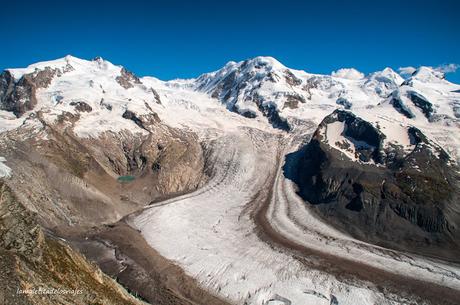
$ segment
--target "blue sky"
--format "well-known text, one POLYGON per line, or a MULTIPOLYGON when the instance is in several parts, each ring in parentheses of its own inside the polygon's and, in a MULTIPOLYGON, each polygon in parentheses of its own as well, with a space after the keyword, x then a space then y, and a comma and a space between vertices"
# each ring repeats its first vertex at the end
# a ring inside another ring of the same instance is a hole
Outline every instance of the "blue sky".
MULTIPOLYGON (((314 1, 180 1, 176 0, 162 1, 96 1, 22 1, 5 1, 1 6, 0 18, 1 28, 0 69, 26 66, 34 62, 62 57, 68 54, 87 59, 100 56, 116 64, 121 64, 139 75, 151 75, 164 79, 195 77, 200 74, 218 69, 231 60, 237 61, 260 55, 273 56, 289 67, 316 73, 328 73, 339 68, 354 67, 365 73, 389 67, 429 65, 434 66, 451 63, 460 64, 460 1, 425 0, 385 1, 334 1, 330 0, 314 1)), ((452 81, 460 84, 460 71, 446 75, 452 81)))

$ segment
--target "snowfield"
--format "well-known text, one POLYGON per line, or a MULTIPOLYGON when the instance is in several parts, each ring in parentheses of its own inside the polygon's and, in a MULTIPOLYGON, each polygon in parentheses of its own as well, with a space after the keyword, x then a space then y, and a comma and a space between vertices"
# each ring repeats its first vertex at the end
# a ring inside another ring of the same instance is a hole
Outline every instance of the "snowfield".
POLYGON ((7 160, 3 157, 0 157, 0 178, 7 178, 11 176, 12 172, 12 170, 7 166, 2 162, 4 162, 7 160))

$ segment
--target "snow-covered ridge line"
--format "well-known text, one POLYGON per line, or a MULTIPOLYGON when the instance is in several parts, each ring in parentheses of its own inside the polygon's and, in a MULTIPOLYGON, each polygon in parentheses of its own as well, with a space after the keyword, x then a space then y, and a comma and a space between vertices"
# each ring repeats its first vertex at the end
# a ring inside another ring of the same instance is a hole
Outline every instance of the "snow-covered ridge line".
MULTIPOLYGON (((45 80, 30 95, 28 87, 13 90, 1 82, 0 97, 12 91, 17 93, 13 101, 5 97, 0 99, 0 109, 13 112, 18 117, 40 110, 44 112, 45 118, 56 120, 64 111, 79 116, 74 130, 81 136, 95 136, 107 130, 118 131, 125 129, 144 131, 122 117, 126 111, 141 115, 158 115, 159 119, 176 124, 181 120, 172 118, 170 108, 178 103, 177 96, 181 96, 181 103, 192 105, 191 100, 197 97, 218 101, 229 110, 246 117, 269 122, 272 126, 286 130, 294 128, 297 120, 319 122, 336 109, 347 109, 371 122, 386 125, 416 126, 434 141, 444 147, 453 157, 460 159, 460 140, 458 134, 460 115, 460 85, 453 84, 444 79, 444 74, 431 67, 418 67, 407 80, 390 68, 363 76, 350 77, 350 73, 356 76, 359 72, 349 69, 338 70, 331 75, 312 74, 301 70, 290 69, 272 57, 257 57, 243 61, 227 63, 222 69, 202 75, 194 79, 164 81, 148 76, 139 78, 125 69, 100 58, 89 61, 77 58, 70 55, 56 60, 37 63, 25 68, 7 70, 19 85, 30 84, 30 79, 20 82, 24 74, 39 78, 38 71, 47 71, 45 80)), ((2 115, 0 119, 0 130, 7 130, 21 125, 15 119, 2 115)), ((9 76, 3 75, 4 81, 9 76)))
MULTIPOLYGON (((440 79, 444 79, 444 72, 430 66, 420 66, 412 71, 409 75, 403 70, 401 74, 389 67, 387 67, 381 70, 365 74, 353 68, 341 68, 331 72, 330 77, 340 78, 354 80, 365 78, 369 79, 373 76, 381 76, 389 78, 397 78, 397 80, 402 82, 406 78, 415 76, 426 81, 435 78, 440 79), (362 77, 354 77, 359 74, 362 77)), ((6 68, 16 79, 20 79, 25 74, 32 73, 37 70, 41 70, 47 67, 54 68, 62 68, 69 64, 76 68, 91 65, 101 68, 101 63, 108 67, 116 67, 121 69, 122 65, 116 65, 107 60, 105 60, 100 57, 96 57, 91 60, 82 59, 69 54, 61 58, 34 63, 24 68, 6 68)), ((205 76, 210 77, 221 75, 227 72, 246 64, 253 66, 267 66, 273 71, 283 69, 288 69, 296 72, 300 74, 322 76, 330 76, 327 74, 312 73, 305 70, 298 70, 287 67, 273 57, 269 56, 258 56, 253 58, 249 58, 238 62, 232 61, 227 62, 222 68, 214 71, 205 73, 196 78, 179 78, 168 81, 160 81, 166 83, 188 83, 205 76)), ((156 77, 149 75, 144 77, 157 79, 156 77)))
POLYGON ((10 72, 16 80, 19 80, 23 75, 32 73, 46 68, 57 69, 61 69, 66 68, 74 70, 83 69, 89 72, 93 71, 97 69, 112 70, 121 70, 122 67, 113 65, 111 62, 104 60, 100 57, 97 57, 90 61, 88 60, 78 58, 71 55, 67 55, 67 56, 53 60, 34 63, 25 68, 11 68, 5 69, 10 72))

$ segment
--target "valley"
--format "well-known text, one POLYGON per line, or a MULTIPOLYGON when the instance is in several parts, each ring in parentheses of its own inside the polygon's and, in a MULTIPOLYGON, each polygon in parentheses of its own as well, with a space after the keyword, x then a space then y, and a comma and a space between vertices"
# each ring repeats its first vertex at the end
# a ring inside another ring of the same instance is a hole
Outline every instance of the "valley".
MULTIPOLYGON (((29 258, 22 242, 36 241, 35 251, 45 251, 51 243, 60 254, 63 248, 76 263, 72 272, 86 274, 91 266, 104 277, 98 283, 102 288, 79 299, 81 303, 95 296, 104 304, 118 304, 120 298, 127 304, 253 304, 270 305, 311 304, 344 305, 367 304, 456 304, 460 294, 460 267, 457 254, 460 219, 458 162, 460 140, 458 110, 460 85, 450 83, 432 68, 422 67, 407 80, 388 68, 358 79, 313 74, 287 68, 272 57, 258 57, 238 63, 230 62, 220 70, 189 80, 161 81, 152 77, 138 77, 125 69, 100 58, 88 61, 69 56, 57 60, 5 71, 0 80, 0 178, 5 185, 2 195, 24 212, 12 215, 2 228, 2 251, 14 260, 28 262, 29 258), (21 222, 29 212, 37 232, 16 243, 9 237, 18 234, 10 223, 21 222)), ((30 267, 38 275, 28 282, 15 271, 20 287, 39 285, 44 275, 39 263, 30 267)), ((67 284, 57 280, 47 283, 55 288, 67 284)), ((59 256, 54 256, 49 265, 59 265, 59 256)), ((38 302, 23 296, 24 305, 38 302)), ((53 304, 52 296, 46 296, 44 304, 53 304)), ((13 294, 2 296, 12 302, 13 294)))

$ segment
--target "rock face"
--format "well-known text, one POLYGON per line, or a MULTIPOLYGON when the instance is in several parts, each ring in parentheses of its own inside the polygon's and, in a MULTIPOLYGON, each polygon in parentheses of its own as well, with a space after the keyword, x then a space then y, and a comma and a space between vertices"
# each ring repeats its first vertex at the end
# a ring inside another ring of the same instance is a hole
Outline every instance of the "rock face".
POLYGON ((126 110, 122 115, 123 118, 127 119, 132 121, 141 128, 147 131, 149 131, 150 126, 155 125, 155 124, 160 122, 160 120, 157 114, 153 112, 145 114, 139 115, 129 110, 126 110))
POLYGON ((75 107, 76 110, 80 112, 90 112, 92 111, 92 107, 86 103, 81 101, 77 101, 79 102, 70 102, 70 105, 75 107))
POLYGON ((160 104, 162 104, 161 99, 157 91, 152 88, 151 87, 151 91, 154 97, 155 103, 162 105, 160 104))
POLYGON ((114 281, 105 275, 94 265, 90 263, 82 256, 67 245, 56 239, 46 236, 35 220, 35 216, 24 207, 17 199, 11 189, 0 180, 0 254, 2 258, 0 262, 0 300, 2 304, 120 304, 145 304, 129 294, 114 281), (51 293, 54 291, 61 291, 61 293, 51 293), (50 293, 39 293, 46 290, 50 293), (21 293, 29 291, 37 293, 21 293))
POLYGON ((338 105, 342 105, 345 109, 350 109, 352 107, 352 103, 350 103, 347 99, 343 98, 338 98, 336 101, 336 102, 338 105))
POLYGON ((402 114, 406 117, 410 119, 416 118, 415 117, 415 116, 411 110, 404 102, 401 98, 400 95, 399 91, 394 91, 392 94, 391 98, 390 103, 398 112, 402 114))
POLYGON ((142 84, 140 80, 136 75, 129 71, 124 68, 122 68, 121 71, 121 75, 116 77, 116 80, 120 85, 121 86, 126 89, 133 88, 134 86, 134 84, 142 84))
POLYGON ((460 179, 456 168, 450 161, 446 152, 429 141, 420 130, 412 127, 407 130, 412 146, 411 152, 390 146, 384 146, 385 135, 372 125, 348 112, 338 110, 323 120, 309 143, 297 154, 298 166, 296 172, 290 177, 298 184, 300 196, 313 206, 314 210, 328 221, 342 229, 363 240, 399 249, 423 253, 455 260, 460 252, 459 235, 459 187, 460 179), (338 123, 343 123, 345 127, 342 136, 360 144, 355 151, 356 161, 343 156, 347 147, 333 146, 327 138, 324 129, 338 123))
POLYGON ((433 104, 428 101, 424 96, 414 91, 408 91, 407 94, 410 99, 414 104, 416 106, 421 109, 421 110, 425 116, 429 119, 432 115, 434 111, 433 106, 433 104))
POLYGON ((425 97, 417 91, 413 90, 409 87, 410 88, 404 88, 393 91, 390 97, 389 102, 398 112, 402 114, 406 117, 410 119, 416 118, 416 115, 414 113, 414 109, 418 109, 427 119, 431 121, 436 111, 433 104, 425 97))
POLYGON ((33 109, 37 103, 36 92, 37 88, 46 88, 51 82, 51 81, 56 74, 61 73, 58 69, 52 69, 48 67, 43 70, 39 70, 33 73, 25 74, 16 82, 10 72, 4 71, 0 76, 0 109, 4 110, 11 111, 18 117, 22 116, 25 112, 33 109))

